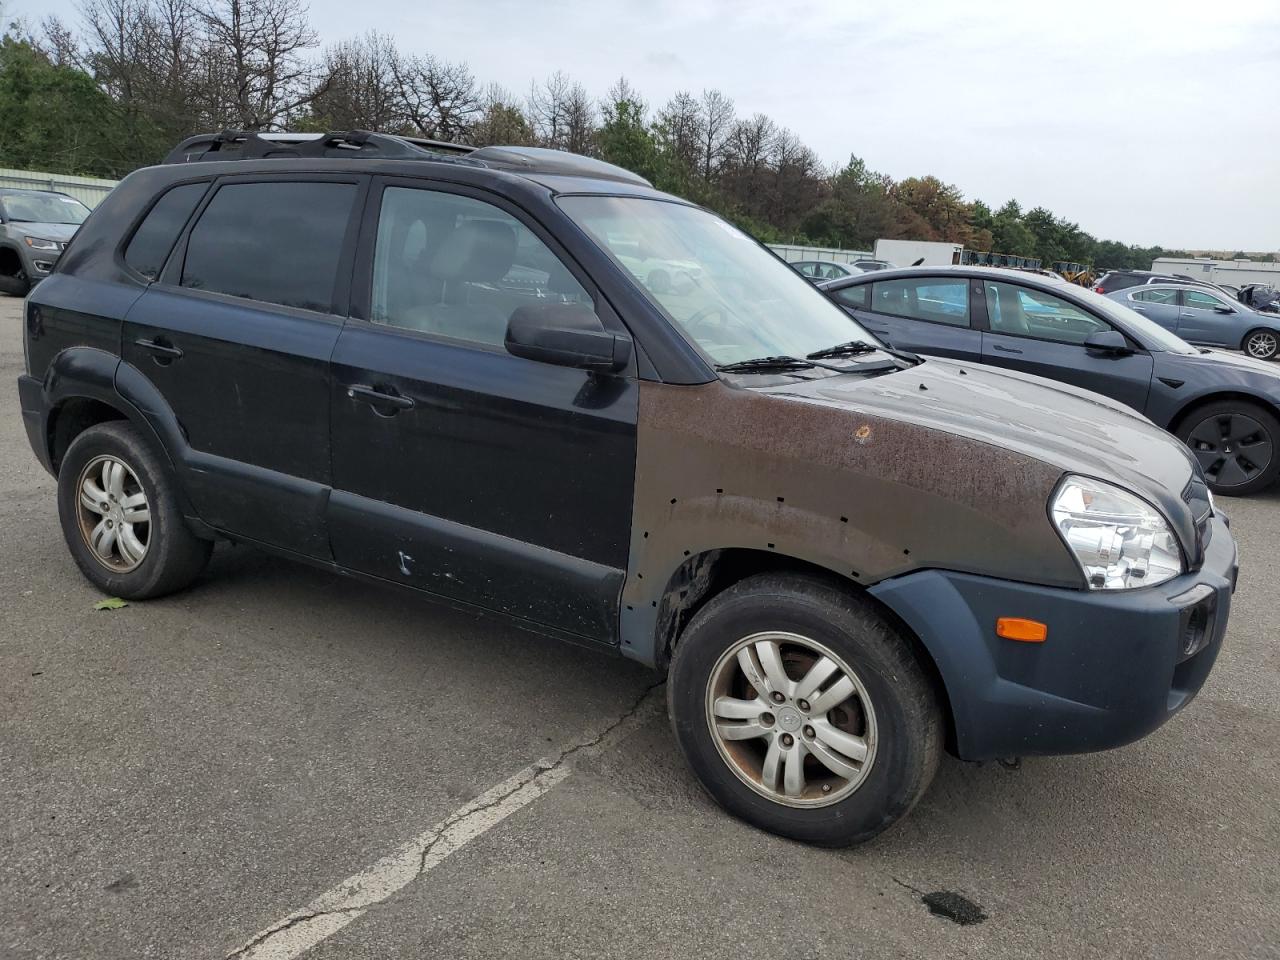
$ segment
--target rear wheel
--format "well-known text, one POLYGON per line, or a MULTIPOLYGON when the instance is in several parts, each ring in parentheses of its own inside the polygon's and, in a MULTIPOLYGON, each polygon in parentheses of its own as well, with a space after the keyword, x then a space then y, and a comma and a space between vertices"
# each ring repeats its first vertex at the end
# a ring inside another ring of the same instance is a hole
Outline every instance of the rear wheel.
POLYGON ((58 477, 59 514, 65 540, 82 573, 103 592, 128 599, 148 599, 184 588, 198 575, 208 561, 213 544, 195 537, 188 529, 178 504, 176 484, 167 465, 136 428, 125 421, 111 421, 88 428, 71 443, 60 465, 58 477))
POLYGON ((1270 485, 1280 471, 1280 457, 1276 448, 1280 441, 1280 421, 1265 408, 1245 402, 1219 401, 1193 411, 1181 424, 1177 435, 1192 449, 1214 493, 1231 496, 1247 496, 1258 492, 1270 485))
POLYGON ((670 714, 679 745, 705 789, 728 811, 765 830, 805 842, 835 847, 870 839, 910 810, 929 784, 940 756, 943 730, 938 698, 910 646, 868 601, 831 582, 799 575, 765 574, 745 580, 712 599, 692 621, 675 648, 668 688, 670 714))
POLYGON ((1273 331, 1266 329, 1258 329, 1247 334, 1242 343, 1242 350, 1250 356, 1262 360, 1273 360, 1280 351, 1280 335, 1273 331))

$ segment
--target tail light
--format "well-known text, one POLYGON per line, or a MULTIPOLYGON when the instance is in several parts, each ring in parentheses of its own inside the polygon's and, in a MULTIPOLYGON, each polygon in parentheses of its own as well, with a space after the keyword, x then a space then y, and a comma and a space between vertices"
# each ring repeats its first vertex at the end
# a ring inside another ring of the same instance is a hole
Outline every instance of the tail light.
POLYGON ((1101 294, 1105 293, 1101 284, 1094 287, 1094 292, 1101 294))

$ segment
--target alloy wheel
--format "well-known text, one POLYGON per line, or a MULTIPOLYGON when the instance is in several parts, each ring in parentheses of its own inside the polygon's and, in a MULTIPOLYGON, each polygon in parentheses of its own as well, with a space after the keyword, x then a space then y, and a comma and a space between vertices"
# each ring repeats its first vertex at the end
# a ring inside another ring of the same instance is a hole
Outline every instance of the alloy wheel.
POLYGON ((1258 421, 1246 415, 1225 413, 1207 418, 1194 427, 1188 436, 1187 442, 1197 458, 1207 478, 1219 487, 1232 487, 1241 485, 1255 478, 1268 467, 1274 454, 1272 437, 1258 421))
POLYGON ((751 789, 773 801, 791 807, 825 806, 847 797, 864 782, 874 762, 877 742, 875 710, 860 678, 835 652, 817 641, 794 633, 766 632, 747 636, 728 648, 711 672, 706 694, 706 717, 714 743, 731 770, 751 789))
POLYGON ((77 483, 77 518, 84 540, 95 560, 113 572, 122 573, 136 569, 145 558, 149 546, 151 527, 149 506, 146 495, 135 473, 125 462, 114 456, 104 455, 93 458, 83 469, 77 483))
POLYGON ((1257 331, 1249 336, 1245 344, 1246 351, 1252 357, 1265 360, 1273 358, 1280 347, 1280 341, 1276 334, 1266 331, 1257 331))

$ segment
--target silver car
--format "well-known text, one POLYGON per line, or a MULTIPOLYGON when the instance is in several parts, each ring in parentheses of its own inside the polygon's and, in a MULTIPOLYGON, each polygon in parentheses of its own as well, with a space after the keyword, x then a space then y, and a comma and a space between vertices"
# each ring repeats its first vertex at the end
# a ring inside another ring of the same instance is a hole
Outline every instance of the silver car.
POLYGON ((0 292, 24 297, 32 286, 49 275, 65 247, 90 212, 80 201, 60 192, 5 188, 0 190, 0 292))
POLYGON ((1147 284, 1113 291, 1106 296, 1136 311, 1190 343, 1240 350, 1257 359, 1272 360, 1280 353, 1280 314, 1259 312, 1210 289, 1180 284, 1147 284))

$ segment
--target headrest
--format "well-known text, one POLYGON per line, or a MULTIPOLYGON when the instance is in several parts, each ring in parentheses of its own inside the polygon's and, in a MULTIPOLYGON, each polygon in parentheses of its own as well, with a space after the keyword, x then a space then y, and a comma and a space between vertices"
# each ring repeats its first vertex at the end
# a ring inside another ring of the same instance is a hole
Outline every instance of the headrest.
POLYGON ((512 227, 501 222, 472 220, 459 225, 432 257, 428 272, 433 278, 446 281, 487 282, 500 279, 508 273, 514 262, 516 250, 516 234, 512 227))

